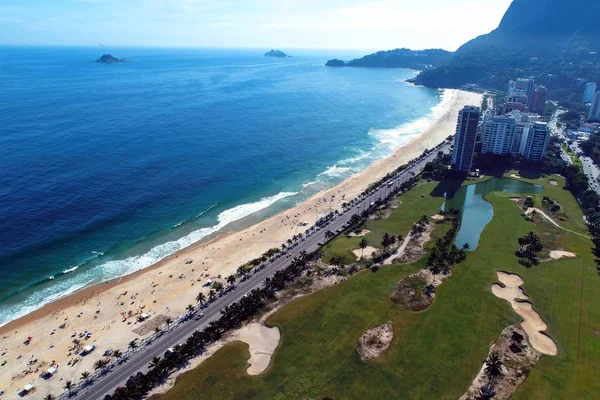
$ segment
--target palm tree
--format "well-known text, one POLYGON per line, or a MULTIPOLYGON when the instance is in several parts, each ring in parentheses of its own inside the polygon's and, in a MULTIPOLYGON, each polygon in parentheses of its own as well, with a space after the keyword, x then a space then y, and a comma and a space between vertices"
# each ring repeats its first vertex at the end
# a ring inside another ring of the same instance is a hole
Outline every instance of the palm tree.
POLYGON ((192 304, 188 304, 188 307, 187 305, 186 309, 190 315, 194 310, 194 306, 192 304))
POLYGON ((496 353, 491 353, 487 358, 485 362, 486 367, 485 368, 485 374, 491 379, 502 375, 502 366, 503 364, 496 353))
POLYGON ((166 321, 165 319, 166 326, 167 324, 167 329, 168 329, 173 321, 170 317, 167 317, 166 321))
POLYGON ((63 388, 67 390, 68 390, 69 394, 70 396, 72 391, 73 385, 71 380, 67 380, 63 388))
POLYGON ((118 359, 120 360, 123 356, 123 353, 119 350, 118 349, 113 351, 113 356, 118 359))
POLYGON ((209 296, 208 294, 209 300, 214 300, 216 294, 214 290, 212 288, 209 292, 209 296))
POLYGON ((200 292, 196 297, 196 300, 199 305, 202 306, 202 304, 206 301, 206 297, 204 293, 200 292))
POLYGON ((469 243, 464 243, 463 247, 462 245, 462 250, 467 251, 471 250, 470 249, 470 247, 469 243))
POLYGON ((45 398, 44 396, 44 400, 55 400, 55 396, 51 394, 48 394, 45 398))
POLYGON ((157 325, 154 329, 154 330, 157 335, 160 331, 161 333, 161 328, 158 326, 157 325))
POLYGON ((226 279, 227 283, 230 285, 231 285, 235 284, 236 280, 235 276, 233 275, 229 275, 226 279))
POLYGON ((487 383, 480 388, 480 392, 478 396, 475 398, 478 400, 491 400, 496 394, 495 388, 494 387, 491 383, 487 383))
POLYGON ((161 362, 161 358, 157 356, 153 358, 150 363, 149 366, 151 369, 155 369, 159 368, 161 362))
POLYGON ((95 362, 94 365, 95 370, 101 370, 106 367, 109 363, 110 362, 106 359, 100 359, 95 362))
POLYGON ((81 373, 81 379, 86 383, 90 376, 90 373, 87 371, 85 371, 81 373))
POLYGON ((361 260, 363 257, 364 250, 368 245, 367 240, 363 238, 360 242, 359 245, 359 246, 361 249, 361 260))
POLYGON ((334 237, 335 237, 335 235, 332 231, 328 230, 329 231, 326 231, 324 235, 326 239, 330 239, 334 237))
POLYGON ((133 350, 137 348, 138 346, 137 342, 134 340, 133 340, 129 342, 128 347, 129 349, 133 350))

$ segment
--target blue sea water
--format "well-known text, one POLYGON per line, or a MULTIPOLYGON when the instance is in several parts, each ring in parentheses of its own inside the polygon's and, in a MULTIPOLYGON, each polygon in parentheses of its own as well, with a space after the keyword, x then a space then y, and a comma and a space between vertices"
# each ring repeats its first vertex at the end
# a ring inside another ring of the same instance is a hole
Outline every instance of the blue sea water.
POLYGON ((240 228, 287 208, 363 169, 413 137, 440 113, 446 92, 412 86, 404 81, 417 73, 411 70, 328 68, 323 65, 328 58, 358 56, 338 51, 301 51, 286 59, 263 58, 260 50, 203 50, 132 48, 109 49, 114 56, 130 58, 128 63, 107 65, 92 62, 108 50, 101 48, 0 47, 0 325, 80 288, 140 270, 186 246, 225 230, 240 228))

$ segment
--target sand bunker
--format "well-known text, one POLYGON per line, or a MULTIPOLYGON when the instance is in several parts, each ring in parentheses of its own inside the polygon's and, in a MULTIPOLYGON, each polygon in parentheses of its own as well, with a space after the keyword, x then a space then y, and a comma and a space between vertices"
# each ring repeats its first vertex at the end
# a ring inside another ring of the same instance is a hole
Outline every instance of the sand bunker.
POLYGON ((444 216, 437 214, 432 216, 431 215, 431 219, 438 221, 444 220, 445 218, 444 216))
POLYGON ((264 325, 256 323, 251 323, 239 330, 238 339, 249 344, 250 359, 249 360, 250 365, 247 370, 248 375, 258 375, 266 370, 270 362, 273 353, 280 341, 280 333, 278 327, 270 328, 264 325))
POLYGON ((558 184, 559 183, 555 180, 550 180, 548 181, 550 185, 557 186, 558 184))
POLYGON ((388 321, 387 323, 368 330, 361 336, 357 343, 356 349, 362 360, 365 361, 371 360, 379 357, 383 352, 389 348, 393 339, 393 329, 392 322, 388 321))
POLYGON ((357 233, 353 232, 348 235, 350 237, 360 237, 364 236, 369 233, 371 232, 371 231, 367 229, 363 229, 361 232, 357 233))
POLYGON ((521 179, 521 177, 519 175, 515 174, 514 174, 509 175, 513 178, 517 179, 521 179))
POLYGON ((372 253, 377 251, 379 250, 371 246, 368 246, 364 249, 355 249, 351 251, 355 254, 356 258, 357 256, 357 261, 363 259, 372 259, 372 253))
POLYGON ((546 334, 542 333, 548 328, 537 312, 533 309, 532 304, 528 302, 528 297, 520 287, 524 282, 520 276, 503 272, 497 272, 498 279, 504 286, 504 287, 499 284, 493 284, 491 288, 493 294, 498 297, 507 300, 511 305, 514 311, 524 319, 521 325, 527 334, 532 347, 540 353, 553 356, 557 354, 557 346, 546 334))
POLYGON ((574 258, 578 256, 574 253, 565 251, 552 250, 554 251, 550 251, 550 257, 553 259, 570 258, 574 258))

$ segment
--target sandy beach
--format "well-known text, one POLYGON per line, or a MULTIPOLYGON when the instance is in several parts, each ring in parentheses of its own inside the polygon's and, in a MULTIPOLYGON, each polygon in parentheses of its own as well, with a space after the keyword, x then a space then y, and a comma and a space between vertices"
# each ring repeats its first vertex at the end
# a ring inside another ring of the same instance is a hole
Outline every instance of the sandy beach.
POLYGON ((465 105, 480 105, 482 95, 461 91, 454 91, 453 98, 442 116, 426 130, 389 157, 375 163, 366 170, 329 189, 317 194, 299 205, 241 231, 221 235, 209 242, 191 246, 165 259, 151 267, 115 281, 90 287, 46 306, 0 328, 0 363, 7 363, 0 367, 0 390, 7 393, 0 398, 18 398, 17 393, 28 383, 32 383, 39 389, 27 398, 41 398, 50 393, 60 395, 66 380, 80 381, 82 371, 93 372, 95 363, 107 349, 126 351, 128 342, 150 336, 152 329, 140 333, 141 324, 136 318, 143 313, 148 314, 150 320, 159 315, 174 318, 184 313, 187 305, 196 303, 195 299, 199 292, 208 293, 208 288, 203 286, 209 279, 219 281, 234 273, 240 265, 262 254, 270 248, 276 247, 313 224, 318 216, 322 216, 334 209, 340 209, 342 203, 357 196, 371 183, 378 180, 394 169, 421 154, 423 150, 434 147, 448 136, 454 134, 458 111, 465 105), (81 347, 88 344, 97 346, 95 350, 83 358, 74 353, 74 339, 78 339, 81 347), (48 369, 52 362, 59 365, 56 374, 48 380, 40 378, 40 374, 48 369), (92 332, 87 339, 78 337, 85 331, 92 332), (25 344, 28 337, 33 338, 25 344))

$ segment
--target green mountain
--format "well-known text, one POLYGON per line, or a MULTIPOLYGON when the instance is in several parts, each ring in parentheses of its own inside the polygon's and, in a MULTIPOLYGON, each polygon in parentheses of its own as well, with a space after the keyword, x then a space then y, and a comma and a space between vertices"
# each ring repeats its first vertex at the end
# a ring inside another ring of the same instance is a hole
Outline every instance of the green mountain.
POLYGON ((422 70, 429 69, 441 65, 450 60, 452 53, 441 49, 432 49, 417 51, 403 48, 386 51, 381 51, 347 62, 338 59, 330 60, 326 63, 326 66, 335 67, 362 67, 385 68, 406 68, 422 70))
POLYGON ((504 90, 509 80, 521 77, 535 77, 536 83, 546 86, 549 90, 550 97, 567 104, 581 101, 582 87, 583 82, 600 79, 600 25, 597 21, 600 10, 600 0, 513 0, 497 29, 488 34, 480 36, 466 43, 457 50, 448 62, 437 68, 424 71, 412 82, 433 87, 460 87, 466 84, 475 84, 483 87, 504 90))

